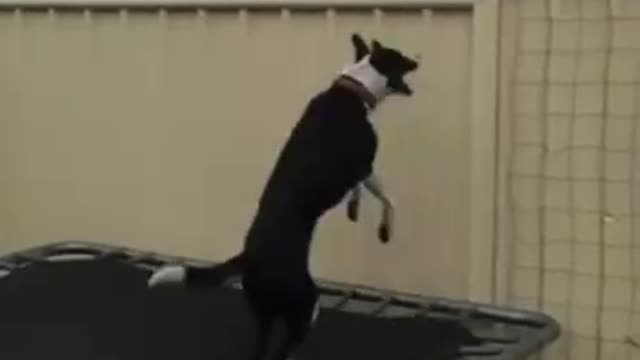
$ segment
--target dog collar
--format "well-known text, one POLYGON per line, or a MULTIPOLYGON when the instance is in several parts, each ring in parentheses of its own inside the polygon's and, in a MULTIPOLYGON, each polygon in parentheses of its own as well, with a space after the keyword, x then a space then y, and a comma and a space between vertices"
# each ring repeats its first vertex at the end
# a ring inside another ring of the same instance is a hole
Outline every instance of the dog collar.
POLYGON ((365 88, 362 84, 355 79, 351 78, 346 75, 341 75, 336 79, 335 83, 343 87, 352 91, 361 97, 364 103, 368 110, 373 110, 377 104, 377 100, 369 90, 365 88))
POLYGON ((370 57, 366 55, 360 62, 346 66, 340 73, 340 75, 345 76, 358 82, 372 95, 377 103, 390 93, 387 87, 387 78, 376 70, 369 61, 370 57))

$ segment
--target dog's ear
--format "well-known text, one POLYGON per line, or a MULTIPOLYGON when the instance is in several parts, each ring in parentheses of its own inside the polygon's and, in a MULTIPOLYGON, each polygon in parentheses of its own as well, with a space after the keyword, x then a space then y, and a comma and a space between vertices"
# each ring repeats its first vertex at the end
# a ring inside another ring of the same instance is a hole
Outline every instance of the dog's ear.
POLYGON ((359 34, 355 33, 353 33, 351 38, 353 46, 354 46, 355 50, 355 58, 356 62, 360 61, 364 57, 369 54, 369 50, 366 44, 359 34))
POLYGON ((381 44, 377 39, 373 39, 372 42, 372 52, 376 52, 382 49, 382 45, 381 44))

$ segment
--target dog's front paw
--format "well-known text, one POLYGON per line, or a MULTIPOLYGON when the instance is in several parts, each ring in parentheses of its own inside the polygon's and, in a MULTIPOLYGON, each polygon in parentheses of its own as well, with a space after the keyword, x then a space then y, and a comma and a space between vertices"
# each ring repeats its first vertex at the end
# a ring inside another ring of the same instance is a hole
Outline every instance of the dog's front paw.
POLYGON ((381 224, 378 230, 378 236, 381 242, 386 244, 387 243, 388 243, 391 237, 391 228, 390 224, 386 223, 382 223, 384 224, 381 224))
POLYGON ((394 212, 394 208, 390 201, 388 201, 384 208, 383 217, 380 225, 378 231, 378 236, 382 243, 388 243, 393 236, 394 212))
POLYGON ((186 268, 183 266, 172 265, 174 266, 166 266, 162 267, 154 272, 151 276, 148 281, 148 287, 153 287, 165 284, 172 284, 179 283, 183 282, 186 276, 186 268))

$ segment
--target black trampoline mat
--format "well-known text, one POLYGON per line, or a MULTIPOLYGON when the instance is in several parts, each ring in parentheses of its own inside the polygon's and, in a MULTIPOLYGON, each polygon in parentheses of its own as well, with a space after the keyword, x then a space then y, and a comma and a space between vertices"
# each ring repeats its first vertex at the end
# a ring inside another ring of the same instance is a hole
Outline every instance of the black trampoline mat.
MULTIPOLYGON (((17 360, 139 360, 143 359, 164 360, 240 360, 249 358, 254 340, 254 324, 242 298, 241 290, 229 287, 208 291, 187 290, 181 287, 147 288, 148 271, 114 259, 104 258, 84 261, 37 262, 11 271, 10 275, 0 279, 0 359, 17 360)), ((363 359, 372 360, 455 359, 460 346, 477 344, 469 331, 456 322, 419 317, 384 318, 331 309, 322 309, 315 326, 296 356, 296 360, 344 360, 363 359)))

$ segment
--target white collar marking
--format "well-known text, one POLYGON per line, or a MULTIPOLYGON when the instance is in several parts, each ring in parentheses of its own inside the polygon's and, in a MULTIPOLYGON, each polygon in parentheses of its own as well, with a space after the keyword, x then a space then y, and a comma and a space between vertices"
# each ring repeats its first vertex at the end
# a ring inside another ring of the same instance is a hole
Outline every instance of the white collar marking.
POLYGON ((359 82, 374 96, 377 102, 379 102, 387 96, 390 92, 387 86, 387 78, 376 70, 369 61, 369 56, 367 55, 359 62, 347 66, 339 73, 349 77, 359 82))

